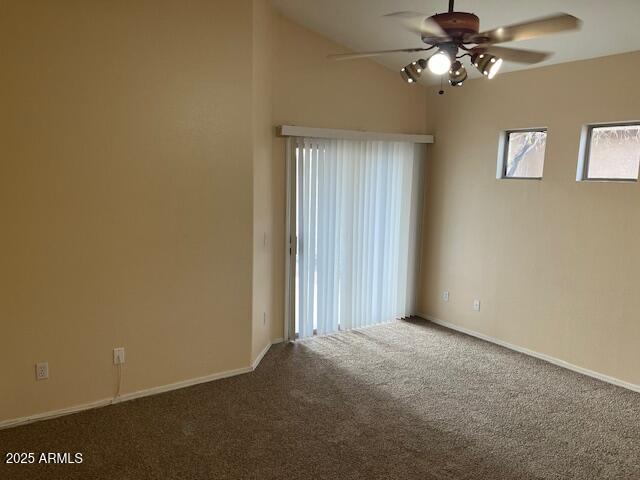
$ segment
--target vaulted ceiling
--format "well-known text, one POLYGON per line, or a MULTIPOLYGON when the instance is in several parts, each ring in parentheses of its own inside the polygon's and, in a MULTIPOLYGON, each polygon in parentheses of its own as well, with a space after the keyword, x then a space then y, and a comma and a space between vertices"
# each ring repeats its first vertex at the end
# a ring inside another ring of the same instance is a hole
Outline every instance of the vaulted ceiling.
MULTIPOLYGON (((551 58, 541 64, 525 65, 506 62, 501 71, 512 71, 632 51, 640 49, 640 0, 456 0, 455 10, 475 13, 480 17, 481 31, 559 12, 567 12, 584 21, 581 31, 554 35, 536 39, 502 44, 506 46, 556 52, 551 58)), ((422 12, 427 16, 447 11, 448 0, 273 0, 274 5, 287 17, 355 51, 419 47, 424 45, 415 34, 405 31, 394 21, 383 17, 386 13, 408 10, 422 12)), ((420 58, 419 54, 398 53, 372 58, 393 70, 398 70, 411 61, 420 58)), ((437 83, 439 78, 429 73, 423 77, 425 83, 437 83)), ((617 72, 612 72, 613 83, 617 72)), ((469 72, 474 76, 480 76, 475 72, 469 72)))

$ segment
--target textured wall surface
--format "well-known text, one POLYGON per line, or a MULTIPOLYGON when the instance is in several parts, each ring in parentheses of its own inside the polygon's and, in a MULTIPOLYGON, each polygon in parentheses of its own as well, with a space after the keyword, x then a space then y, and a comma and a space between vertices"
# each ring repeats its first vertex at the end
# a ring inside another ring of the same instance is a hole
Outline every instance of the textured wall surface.
POLYGON ((435 145, 430 147, 423 243, 421 312, 467 328, 638 385, 640 381, 640 296, 636 294, 640 271, 638 240, 640 236, 640 185, 632 183, 575 182, 581 126, 595 122, 640 120, 640 98, 635 80, 640 73, 639 52, 496 76, 493 81, 474 80, 439 97, 433 89, 429 96, 429 116, 435 115, 435 145), (548 127, 548 136, 543 180, 495 180, 499 132, 505 128, 548 127), (481 299, 481 312, 473 312, 472 300, 481 299), (451 292, 448 304, 439 298, 443 291, 451 292), (623 65, 626 75, 611 77, 623 65))
POLYGON ((0 421, 114 396, 116 371, 112 363, 112 348, 126 347, 123 393, 247 366, 250 360, 252 273, 252 183, 251 74, 241 75, 252 52, 252 1, 123 2, 69 1, 58 2, 4 1, 0 18, 0 43, 12 47, 3 49, 0 96, 0 224, 0 312, 2 325, 0 421), (34 362, 49 361, 50 379, 35 382, 34 362))

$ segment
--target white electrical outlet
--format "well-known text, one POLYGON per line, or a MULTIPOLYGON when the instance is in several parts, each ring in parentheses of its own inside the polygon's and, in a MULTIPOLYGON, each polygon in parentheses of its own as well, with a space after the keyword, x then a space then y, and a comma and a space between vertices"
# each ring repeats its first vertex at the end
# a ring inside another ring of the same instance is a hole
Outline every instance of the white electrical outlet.
POLYGON ((46 362, 40 362, 36 364, 36 378, 37 380, 41 380, 48 379, 49 377, 49 370, 48 363, 46 362))
POLYGON ((113 359, 114 365, 122 364, 125 363, 125 349, 122 347, 118 348, 114 348, 113 353, 113 359))
POLYGON ((442 297, 443 301, 448 302, 449 300, 449 293, 450 292, 446 291, 442 293, 442 297))
POLYGON ((476 311, 480 311, 480 301, 479 299, 475 299, 473 303, 473 310, 476 311))

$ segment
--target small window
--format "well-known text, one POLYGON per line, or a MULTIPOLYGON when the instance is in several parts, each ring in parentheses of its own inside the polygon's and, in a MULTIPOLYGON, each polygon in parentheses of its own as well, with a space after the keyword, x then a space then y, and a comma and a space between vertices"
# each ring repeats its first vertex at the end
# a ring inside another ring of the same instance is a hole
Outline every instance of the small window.
POLYGON ((502 132, 499 145, 499 152, 497 176, 498 179, 542 179, 546 145, 547 131, 543 128, 536 128, 534 129, 510 130, 502 132))
POLYGON ((577 180, 608 181, 638 181, 640 162, 640 122, 630 123, 594 125, 589 125, 583 128, 581 141, 577 180))

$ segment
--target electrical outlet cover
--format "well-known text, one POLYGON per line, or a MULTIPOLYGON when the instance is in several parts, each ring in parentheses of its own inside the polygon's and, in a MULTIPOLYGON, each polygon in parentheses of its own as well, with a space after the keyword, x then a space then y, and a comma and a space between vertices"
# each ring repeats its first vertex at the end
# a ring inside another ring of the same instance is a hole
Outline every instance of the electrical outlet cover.
POLYGON ((41 380, 48 379, 49 375, 49 370, 48 363, 46 362, 40 362, 36 364, 36 378, 37 380, 41 380))
POLYGON ((114 348, 113 353, 113 359, 114 365, 122 364, 125 363, 125 350, 122 346, 118 348, 114 348))
POLYGON ((442 299, 446 302, 450 301, 449 300, 449 293, 448 291, 444 291, 442 295, 442 299))

